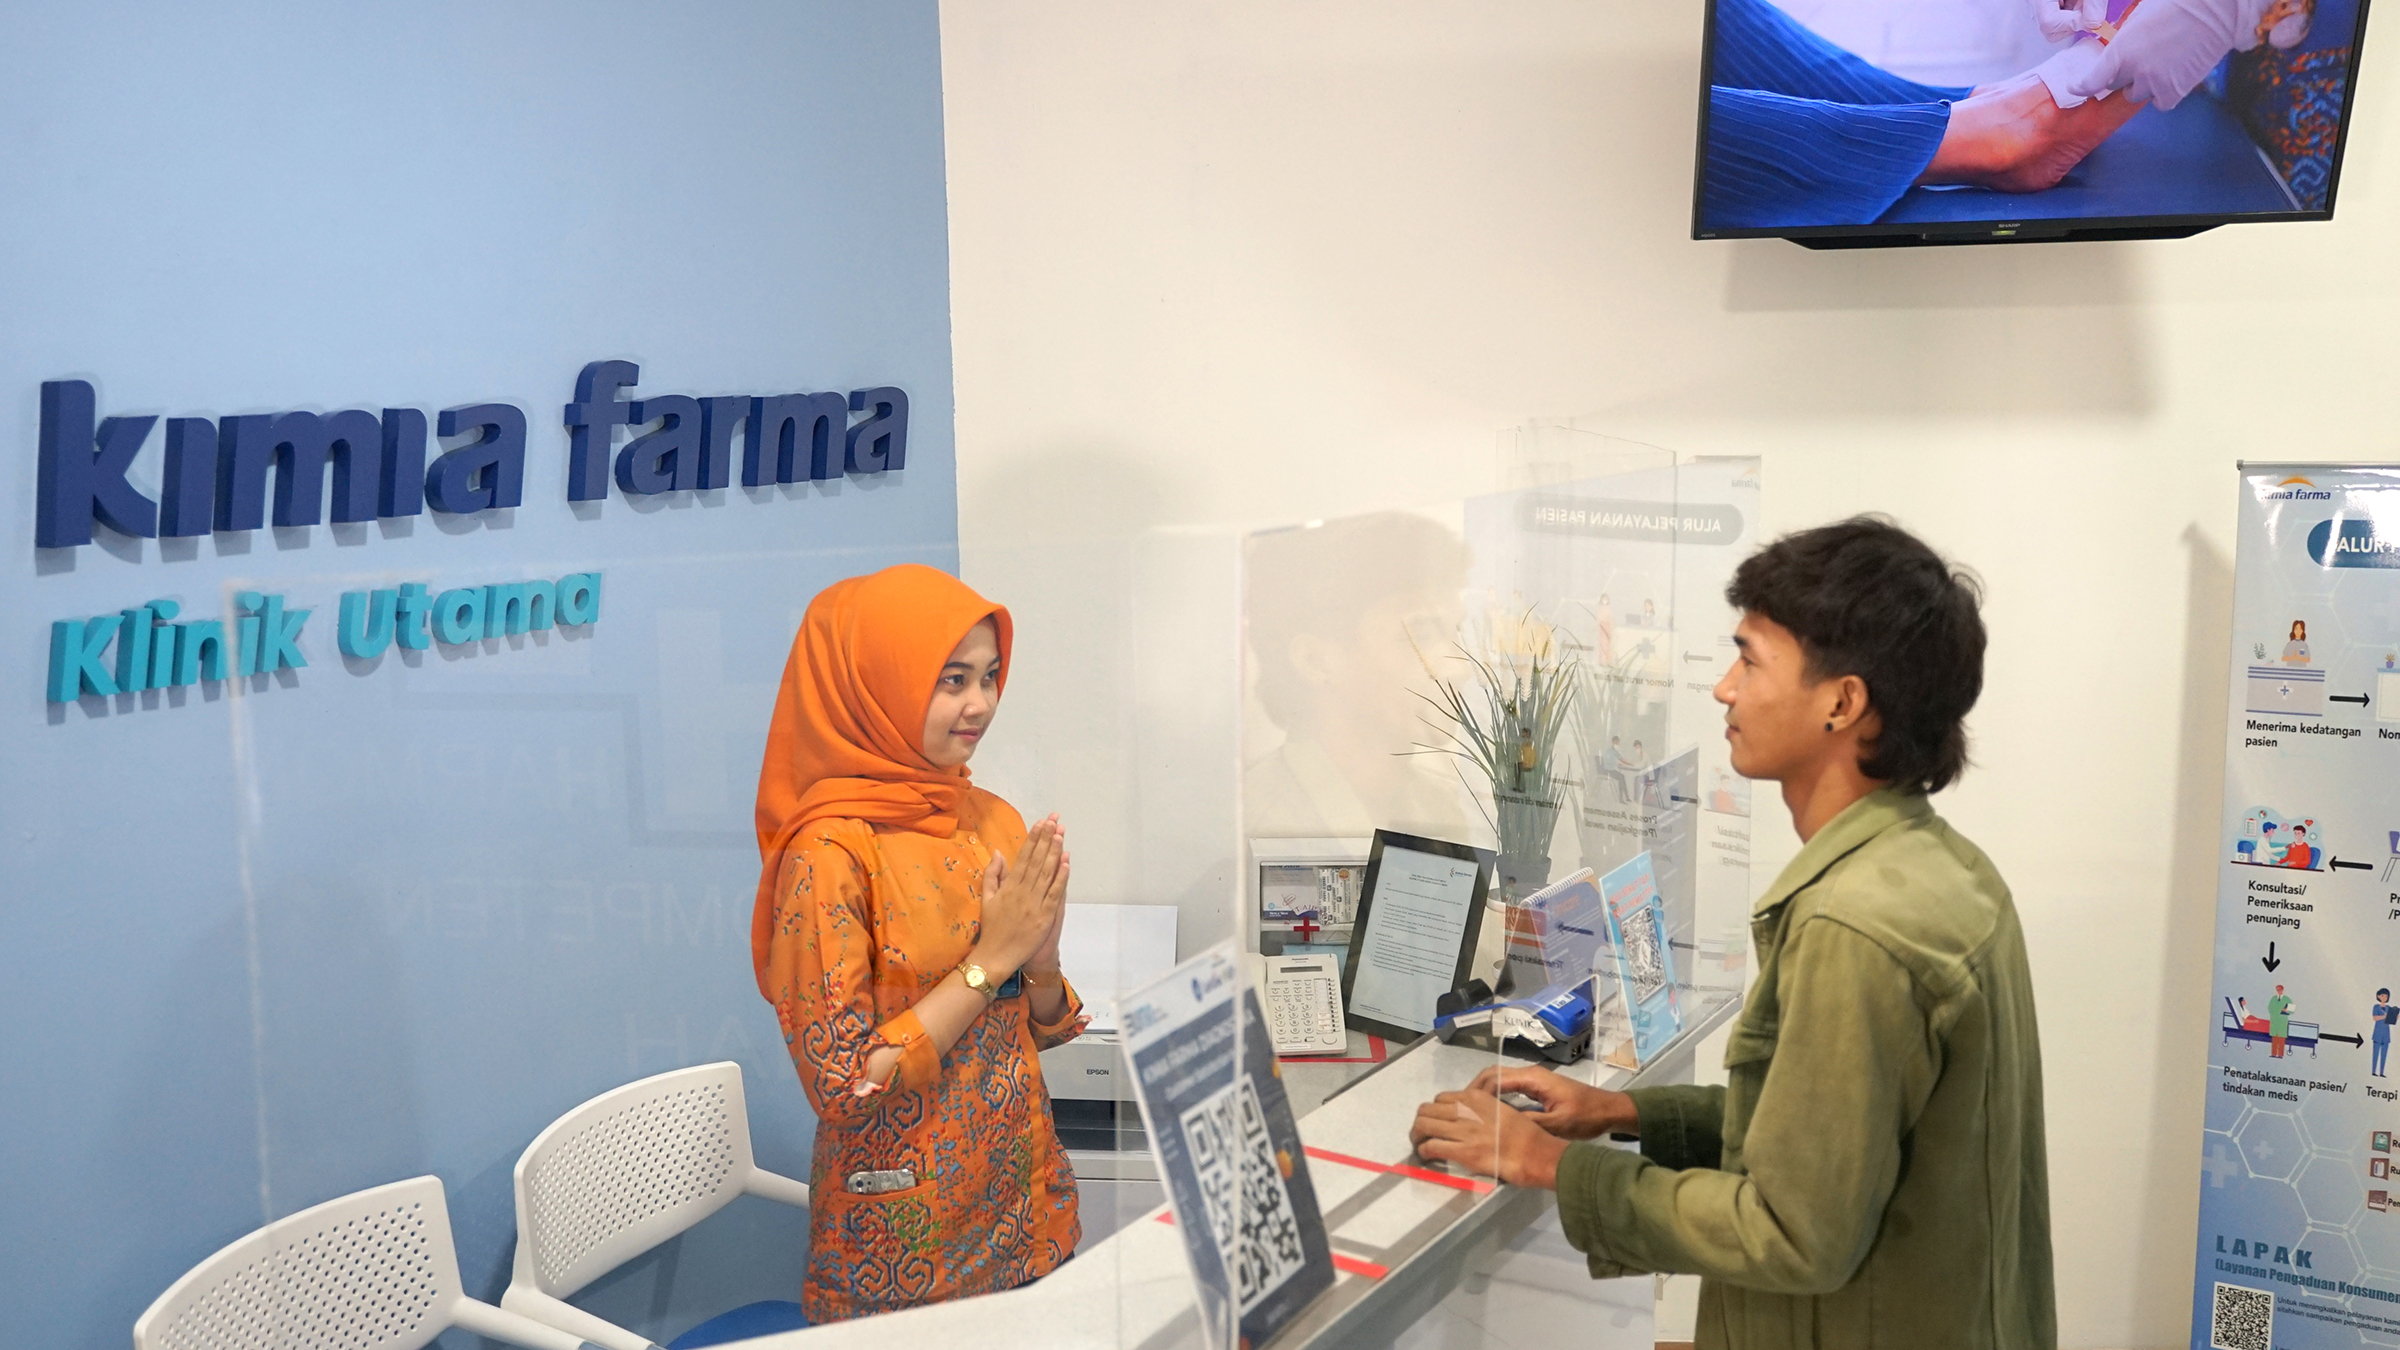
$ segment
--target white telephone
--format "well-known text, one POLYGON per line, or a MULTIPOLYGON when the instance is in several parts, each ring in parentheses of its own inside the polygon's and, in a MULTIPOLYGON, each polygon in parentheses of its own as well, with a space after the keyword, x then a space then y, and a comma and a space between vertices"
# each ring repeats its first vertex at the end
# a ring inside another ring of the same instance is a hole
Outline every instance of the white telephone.
POLYGON ((1252 953, 1245 958, 1259 993, 1274 1051, 1279 1055, 1339 1054, 1347 1048, 1346 1020, 1343 1012, 1337 959, 1331 952, 1267 957, 1252 953))

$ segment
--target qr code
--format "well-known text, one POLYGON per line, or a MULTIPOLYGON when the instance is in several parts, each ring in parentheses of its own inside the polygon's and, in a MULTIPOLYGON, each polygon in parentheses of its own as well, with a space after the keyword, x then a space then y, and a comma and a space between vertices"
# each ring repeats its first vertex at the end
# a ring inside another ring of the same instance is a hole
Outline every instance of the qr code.
POLYGON ((1646 1004, 1664 987, 1666 980, 1660 946, 1660 934, 1653 913, 1645 910, 1633 924, 1626 925, 1626 964, 1634 989, 1635 1003, 1646 1004))
POLYGON ((2271 1291, 2254 1290, 2219 1282, 2214 1287, 2214 1300, 2211 1317, 2211 1350, 2271 1350, 2271 1332, 2275 1298, 2271 1291))
POLYGON ((1211 1237, 1234 1284, 1238 1313, 1247 1313, 1305 1263, 1305 1255, 1286 1180, 1275 1154, 1263 1111, 1250 1080, 1244 1077, 1187 1110, 1181 1119, 1211 1237))

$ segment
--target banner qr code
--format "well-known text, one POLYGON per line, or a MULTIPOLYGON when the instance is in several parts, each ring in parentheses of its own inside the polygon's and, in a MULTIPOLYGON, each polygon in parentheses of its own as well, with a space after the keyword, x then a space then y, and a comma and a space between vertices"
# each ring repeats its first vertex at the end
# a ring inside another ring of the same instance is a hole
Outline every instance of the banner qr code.
POLYGON ((1180 1118, 1211 1236, 1235 1286, 1237 1312, 1245 1314, 1306 1262, 1287 1184, 1254 1089, 1245 1077, 1189 1108, 1180 1118))
POLYGON ((2211 1318, 2211 1350, 2270 1350, 2274 1297, 2272 1291, 2260 1291, 2219 1282, 2214 1287, 2214 1300, 2211 1318))

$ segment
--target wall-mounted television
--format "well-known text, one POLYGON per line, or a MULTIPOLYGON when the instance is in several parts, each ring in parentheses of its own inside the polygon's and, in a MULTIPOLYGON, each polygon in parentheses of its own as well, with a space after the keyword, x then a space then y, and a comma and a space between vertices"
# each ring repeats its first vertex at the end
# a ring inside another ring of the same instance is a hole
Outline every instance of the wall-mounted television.
POLYGON ((2332 216, 2368 0, 1707 0, 1693 238, 1781 237, 1816 248, 2184 236, 2232 222, 2326 220, 2332 216))

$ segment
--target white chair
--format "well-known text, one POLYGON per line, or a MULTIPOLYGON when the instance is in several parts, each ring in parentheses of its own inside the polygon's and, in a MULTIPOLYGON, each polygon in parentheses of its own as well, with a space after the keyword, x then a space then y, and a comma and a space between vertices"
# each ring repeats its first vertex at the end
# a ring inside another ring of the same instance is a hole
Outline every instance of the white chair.
POLYGON ((471 1298, 463 1294, 442 1184, 437 1177, 423 1176, 347 1195, 280 1219, 227 1246, 179 1278, 136 1321, 132 1335, 136 1350, 278 1350, 419 1350, 452 1326, 532 1350, 593 1350, 581 1337, 471 1298))
MULTIPOLYGON (((612 1090, 568 1112, 538 1134, 513 1171, 518 1235, 513 1276, 501 1307, 573 1333, 610 1350, 657 1350, 644 1338, 564 1302, 592 1280, 690 1228, 743 1193, 806 1208, 810 1199, 806 1184, 757 1167, 753 1158, 740 1065, 726 1061, 665 1073, 612 1090)), ((763 1302, 711 1319, 694 1333, 776 1308, 796 1314, 796 1305, 763 1302)), ((714 1343, 705 1336, 684 1344, 714 1343)))

